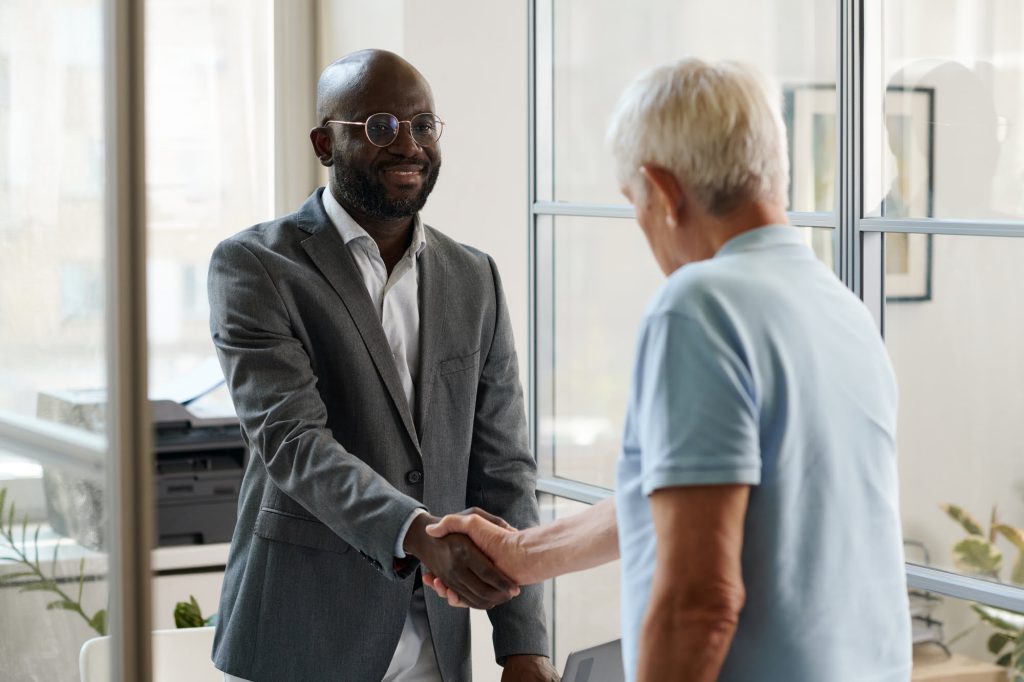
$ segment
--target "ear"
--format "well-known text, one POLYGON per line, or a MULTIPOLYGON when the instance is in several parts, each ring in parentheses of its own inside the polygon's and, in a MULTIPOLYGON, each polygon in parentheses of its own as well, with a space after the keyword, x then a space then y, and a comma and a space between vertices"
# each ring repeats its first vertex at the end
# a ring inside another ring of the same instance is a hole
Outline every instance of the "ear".
POLYGON ((333 165, 333 141, 330 133, 326 127, 313 127, 310 132, 310 139, 315 154, 323 166, 328 167, 333 165))
POLYGON ((672 172, 662 167, 648 164, 640 167, 640 172, 646 179, 649 185, 649 201, 653 210, 660 212, 665 218, 665 223, 670 227, 675 227, 679 224, 685 202, 685 192, 681 184, 672 172))

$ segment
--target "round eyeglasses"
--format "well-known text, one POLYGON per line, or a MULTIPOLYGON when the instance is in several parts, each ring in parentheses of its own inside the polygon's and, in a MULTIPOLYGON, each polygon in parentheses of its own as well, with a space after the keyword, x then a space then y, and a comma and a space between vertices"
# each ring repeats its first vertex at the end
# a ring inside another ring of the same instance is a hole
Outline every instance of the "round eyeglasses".
POLYGON ((413 116, 411 120, 404 121, 389 113, 377 113, 371 115, 363 122, 328 120, 324 124, 337 123, 335 124, 364 126, 367 139, 377 147, 387 147, 394 143, 398 136, 401 123, 409 123, 412 139, 420 146, 431 146, 437 142, 442 134, 444 123, 439 117, 432 113, 421 113, 413 116))

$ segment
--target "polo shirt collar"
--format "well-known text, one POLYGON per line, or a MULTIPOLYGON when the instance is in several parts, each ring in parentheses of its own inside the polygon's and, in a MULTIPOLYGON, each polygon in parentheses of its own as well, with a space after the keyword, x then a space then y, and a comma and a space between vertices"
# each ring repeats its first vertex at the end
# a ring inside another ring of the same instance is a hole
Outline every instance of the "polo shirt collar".
POLYGON ((743 232, 729 240, 719 249, 715 255, 717 257, 756 250, 798 245, 806 246, 803 236, 798 229, 789 225, 768 225, 743 232))

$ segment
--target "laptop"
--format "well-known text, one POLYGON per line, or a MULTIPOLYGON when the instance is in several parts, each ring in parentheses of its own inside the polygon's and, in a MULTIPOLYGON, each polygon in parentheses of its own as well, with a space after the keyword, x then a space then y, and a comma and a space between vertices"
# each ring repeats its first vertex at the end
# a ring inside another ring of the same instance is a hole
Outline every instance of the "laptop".
POLYGON ((568 657, 562 678, 562 682, 625 682, 624 670, 621 649, 621 640, 615 640, 597 646, 573 652, 568 657))

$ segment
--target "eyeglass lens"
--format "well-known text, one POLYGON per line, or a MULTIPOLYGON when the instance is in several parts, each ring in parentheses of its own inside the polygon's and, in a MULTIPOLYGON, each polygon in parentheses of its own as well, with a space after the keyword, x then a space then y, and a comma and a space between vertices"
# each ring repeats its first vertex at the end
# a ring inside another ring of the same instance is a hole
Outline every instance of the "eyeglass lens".
MULTIPOLYGON (((400 123, 394 115, 380 112, 369 117, 366 123, 366 134, 371 143, 378 146, 385 147, 390 145, 394 142, 398 135, 400 123)), ((437 142, 441 134, 443 124, 436 115, 428 113, 422 113, 412 117, 410 125, 413 139, 419 146, 429 146, 437 142)))

